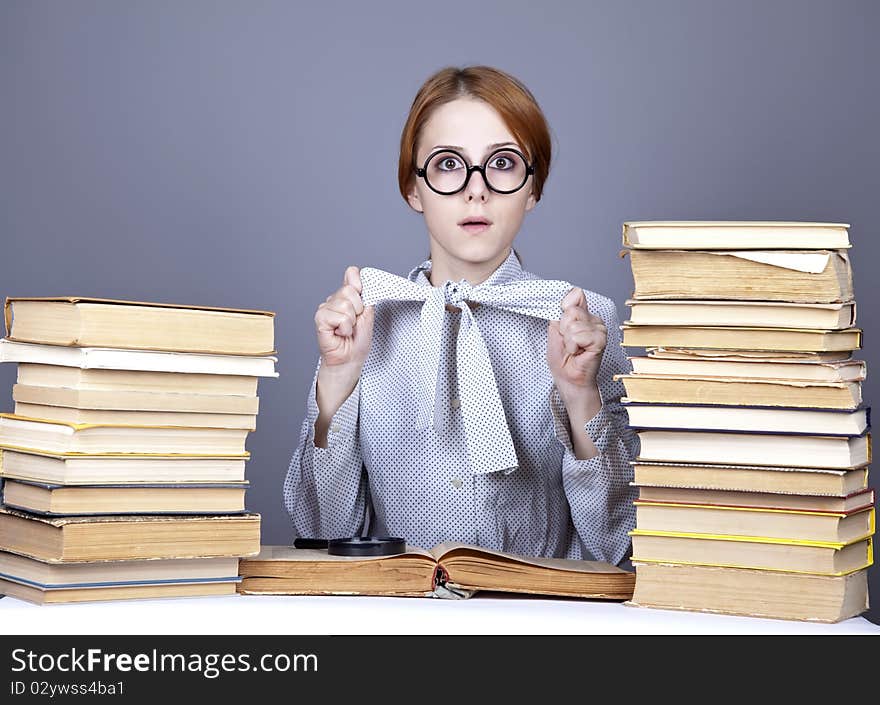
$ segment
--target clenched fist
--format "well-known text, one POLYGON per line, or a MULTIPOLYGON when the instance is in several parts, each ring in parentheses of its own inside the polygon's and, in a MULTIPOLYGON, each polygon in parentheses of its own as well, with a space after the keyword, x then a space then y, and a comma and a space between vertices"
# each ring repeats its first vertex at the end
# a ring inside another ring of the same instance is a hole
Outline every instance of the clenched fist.
POLYGON ((358 371, 354 376, 358 376, 369 352, 372 334, 374 306, 365 307, 361 298, 362 286, 358 267, 351 266, 346 269, 342 287, 328 297, 318 308, 314 316, 319 350, 322 358, 322 366, 332 367, 343 366, 358 371))
POLYGON ((597 388, 597 376, 607 340, 607 329, 601 318, 589 312, 584 292, 580 287, 574 287, 564 298, 561 305, 563 311, 559 321, 550 321, 548 328, 547 358, 548 364, 561 397, 567 404, 595 392, 597 388))

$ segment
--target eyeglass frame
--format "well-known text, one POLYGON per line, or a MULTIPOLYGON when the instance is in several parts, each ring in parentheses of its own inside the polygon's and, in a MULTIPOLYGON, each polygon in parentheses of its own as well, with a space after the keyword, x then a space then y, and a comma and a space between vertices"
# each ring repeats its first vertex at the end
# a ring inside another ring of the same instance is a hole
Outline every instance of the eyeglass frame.
POLYGON ((416 176, 424 179, 426 184, 431 190, 440 195, 454 195, 464 190, 467 186, 472 175, 475 171, 480 173, 488 189, 498 194, 512 194, 522 189, 527 182, 529 177, 535 174, 534 164, 529 164, 524 154, 515 148, 507 147, 501 147, 490 153, 483 162, 482 166, 478 165, 469 165, 467 159, 457 151, 452 149, 437 149, 426 158, 423 168, 415 167, 416 176), (501 152, 512 152, 521 157, 526 167, 526 174, 521 184, 514 189, 505 191, 494 188, 486 177, 485 169, 492 157, 501 152), (461 187, 454 191, 440 191, 432 186, 427 177, 427 166, 433 158, 442 153, 448 153, 456 155, 466 167, 467 172, 465 180, 461 187))

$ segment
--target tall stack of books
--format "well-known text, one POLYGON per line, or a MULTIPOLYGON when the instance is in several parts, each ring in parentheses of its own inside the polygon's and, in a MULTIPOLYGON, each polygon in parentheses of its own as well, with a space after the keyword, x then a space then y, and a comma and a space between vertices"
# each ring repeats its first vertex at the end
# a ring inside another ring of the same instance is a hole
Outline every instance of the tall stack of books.
POLYGON ((39 603, 116 599, 236 594, 239 558, 259 553, 260 516, 245 509, 246 436, 255 429, 258 407, 257 386, 259 377, 275 377, 273 312, 83 298, 6 298, 5 311, 6 337, 0 340, 0 361, 17 363, 17 383, 13 386, 14 414, 0 414, 0 475, 3 485, 3 504, 0 508, 0 593, 39 603))
POLYGON ((867 568, 871 563, 875 497, 867 482, 871 456, 870 413, 860 394, 867 367, 851 355, 862 346, 853 292, 848 225, 771 222, 640 222, 623 224, 635 284, 630 319, 622 325, 622 345, 647 349, 647 355, 631 356, 633 374, 621 375, 630 425, 638 433, 642 448, 634 464, 634 484, 638 486, 636 529, 632 532, 636 585, 632 605, 832 622, 859 614, 868 607, 867 568))

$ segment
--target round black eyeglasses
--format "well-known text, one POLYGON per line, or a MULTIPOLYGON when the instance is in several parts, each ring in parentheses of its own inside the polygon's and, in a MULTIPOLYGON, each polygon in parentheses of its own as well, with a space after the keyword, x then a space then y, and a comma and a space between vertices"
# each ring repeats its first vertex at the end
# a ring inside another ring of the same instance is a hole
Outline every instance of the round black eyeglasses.
POLYGON ((466 187, 473 172, 480 172, 487 186, 491 191, 502 194, 514 193, 524 186, 529 176, 534 174, 534 166, 528 164, 525 156, 514 148, 500 148, 491 153, 481 165, 468 165, 466 160, 458 151, 446 149, 438 150, 428 156, 422 168, 415 168, 417 177, 424 178, 427 185, 432 191, 442 195, 450 195, 460 192, 466 187))

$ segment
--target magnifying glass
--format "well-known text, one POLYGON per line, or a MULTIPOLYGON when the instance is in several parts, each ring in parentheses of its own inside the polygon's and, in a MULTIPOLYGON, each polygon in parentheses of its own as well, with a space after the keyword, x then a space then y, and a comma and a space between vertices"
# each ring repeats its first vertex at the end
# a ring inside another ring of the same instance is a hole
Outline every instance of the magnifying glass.
POLYGON ((331 539, 299 538, 294 539, 294 548, 327 549, 329 555, 354 556, 381 556, 401 554, 406 551, 405 539, 394 537, 383 537, 362 536, 355 537, 331 539))

